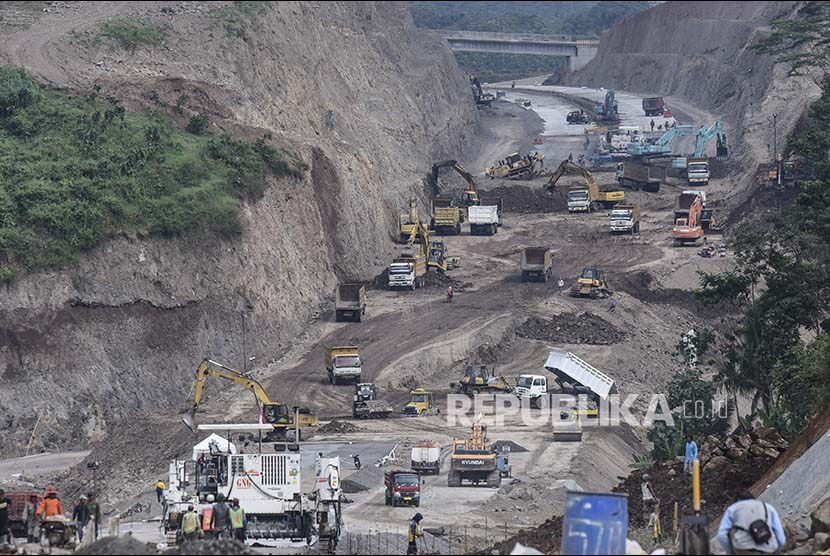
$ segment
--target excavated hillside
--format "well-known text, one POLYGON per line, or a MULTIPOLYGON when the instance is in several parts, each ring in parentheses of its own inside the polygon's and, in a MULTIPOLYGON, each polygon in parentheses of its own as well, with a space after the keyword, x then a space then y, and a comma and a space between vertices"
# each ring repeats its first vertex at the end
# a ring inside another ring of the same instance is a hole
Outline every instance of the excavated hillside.
POLYGON ((197 111, 208 115, 212 129, 251 140, 270 132, 271 142, 300 158, 309 167, 302 178, 273 178, 262 200, 243 205, 241 239, 157 239, 127 232, 89 253, 76 266, 25 276, 0 290, 0 421, 7 432, 0 454, 10 457, 26 445, 40 416, 32 444, 34 450, 80 447, 104 433, 109 425, 148 412, 181 408, 196 364, 206 355, 240 367, 244 355, 264 364, 284 352, 309 320, 327 310, 337 281, 373 278, 392 254, 397 215, 413 195, 423 200, 421 177, 434 160, 462 156, 477 122, 467 83, 445 45, 416 31, 403 3, 369 2, 83 2, 11 3, 0 4, 0 64, 22 67, 38 81, 81 95, 95 88, 135 110, 157 109, 171 114, 183 124, 197 111), (99 35, 102 23, 123 17, 162 29, 163 44, 126 47, 99 35), (175 108, 182 94, 189 99, 181 111, 175 108))
POLYGON ((819 95, 819 89, 810 79, 786 77, 786 64, 776 65, 771 57, 757 53, 749 47, 769 32, 770 21, 793 17, 801 2, 696 2, 679 1, 664 3, 625 19, 602 35, 597 56, 582 70, 563 78, 567 84, 613 88, 650 95, 674 96, 716 114, 725 122, 733 155, 729 167, 742 183, 728 203, 733 208, 747 200, 755 188, 755 176, 758 166, 772 160, 773 131, 772 115, 777 113, 777 140, 780 153, 784 138, 793 128, 811 101, 819 95))

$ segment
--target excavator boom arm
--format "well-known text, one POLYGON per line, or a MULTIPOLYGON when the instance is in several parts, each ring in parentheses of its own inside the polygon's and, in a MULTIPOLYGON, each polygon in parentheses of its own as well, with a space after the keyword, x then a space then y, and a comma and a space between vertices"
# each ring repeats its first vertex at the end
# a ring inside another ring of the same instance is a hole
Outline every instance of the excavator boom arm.
POLYGON ((477 192, 477 188, 473 176, 461 165, 455 160, 448 160, 434 164, 432 168, 432 179, 433 187, 437 189, 438 177, 438 173, 441 168, 448 167, 452 167, 467 183, 470 192, 477 192))
POLYGON ((245 388, 253 393, 259 406, 274 404, 259 382, 242 374, 240 372, 208 359, 204 359, 199 366, 196 372, 195 381, 195 392, 193 400, 193 407, 196 408, 200 405, 202 398, 205 384, 209 376, 228 380, 245 388))
POLYGON ((554 172, 545 187, 546 187, 548 191, 553 191, 559 179, 568 171, 573 171, 584 177, 590 189, 598 188, 596 180, 592 174, 586 169, 574 163, 569 160, 565 159, 560 164, 554 172))

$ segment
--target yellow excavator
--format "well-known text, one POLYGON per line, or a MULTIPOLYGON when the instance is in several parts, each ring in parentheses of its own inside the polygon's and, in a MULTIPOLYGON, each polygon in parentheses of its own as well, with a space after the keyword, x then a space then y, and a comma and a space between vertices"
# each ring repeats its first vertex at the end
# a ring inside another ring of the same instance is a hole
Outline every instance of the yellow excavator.
POLYGON ((585 168, 565 158, 559 165, 545 185, 548 191, 553 192, 559 179, 567 172, 574 172, 585 178, 586 186, 572 186, 568 188, 567 205, 569 212, 589 212, 612 207, 617 204, 625 202, 625 195, 623 191, 600 191, 596 180, 592 173, 585 168))
POLYGON ((273 426, 273 436, 281 439, 298 440, 292 437, 296 428, 295 417, 300 427, 315 427, 319 425, 318 417, 307 410, 295 407, 291 408, 285 404, 272 401, 260 383, 254 379, 238 371, 209 359, 203 359, 196 371, 194 382, 195 391, 192 408, 181 419, 191 430, 195 430, 195 416, 203 396, 205 383, 210 376, 232 382, 248 390, 253 393, 264 422, 273 426))
POLYGON ((465 481, 477 485, 484 482, 488 487, 497 488, 501 486, 501 477, 509 477, 511 471, 507 454, 486 447, 487 428, 482 416, 480 413, 472 427, 470 440, 454 439, 452 443, 452 452, 450 458, 450 469, 448 475, 448 487, 461 487, 465 481))
POLYGON ((473 176, 462 166, 455 160, 448 160, 432 165, 431 182, 434 196, 438 197, 440 193, 438 189, 438 174, 440 169, 446 167, 451 167, 467 182, 468 186, 467 190, 463 192, 461 197, 460 206, 467 207, 480 205, 480 200, 475 182, 473 176))
POLYGON ((430 241, 429 231, 425 225, 419 222, 417 226, 412 229, 406 243, 408 249, 413 249, 413 244, 420 243, 420 249, 427 261, 428 268, 435 268, 445 273, 449 268, 448 263, 448 258, 446 254, 446 246, 442 240, 430 241))
POLYGON ((411 198, 409 202, 409 212, 400 214, 399 219, 399 236, 400 242, 405 243, 410 237, 414 237, 415 230, 420 224, 420 220, 417 208, 417 202, 415 198, 411 198))

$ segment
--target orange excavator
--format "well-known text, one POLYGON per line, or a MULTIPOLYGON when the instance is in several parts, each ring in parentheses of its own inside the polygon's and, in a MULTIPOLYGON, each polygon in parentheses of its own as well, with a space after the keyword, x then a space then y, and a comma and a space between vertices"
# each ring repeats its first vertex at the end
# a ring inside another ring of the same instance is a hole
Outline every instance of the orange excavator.
POLYGON ((704 230, 701 224, 702 208, 702 199, 700 195, 696 195, 689 208, 687 217, 677 218, 673 229, 673 246, 693 245, 696 246, 702 245, 704 238, 704 230))

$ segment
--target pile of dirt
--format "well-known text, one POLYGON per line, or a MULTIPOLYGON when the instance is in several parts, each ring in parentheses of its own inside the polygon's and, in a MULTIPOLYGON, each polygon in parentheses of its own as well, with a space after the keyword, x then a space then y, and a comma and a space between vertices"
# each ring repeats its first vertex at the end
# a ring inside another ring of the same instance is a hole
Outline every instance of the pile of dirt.
POLYGON ((340 434, 361 432, 361 428, 351 423, 334 420, 321 426, 317 429, 317 433, 322 434, 340 434))
MULTIPOLYGON (((254 555, 259 553, 248 547, 244 544, 236 540, 200 540, 202 541, 188 542, 166 551, 161 554, 178 555, 254 555)), ((113 552, 114 555, 119 552, 113 552)))
POLYGON ((430 288, 446 289, 451 286, 455 292, 463 292, 474 286, 471 282, 463 282, 445 273, 438 271, 434 272, 428 272, 425 281, 425 287, 430 288))
POLYGON ((109 555, 113 554, 132 555, 143 555, 156 554, 155 545, 150 545, 141 542, 135 539, 130 535, 115 537, 105 537, 100 539, 88 546, 80 549, 75 553, 82 555, 109 555))
POLYGON ((527 452, 528 450, 524 447, 510 440, 499 440, 491 443, 491 449, 502 452, 518 453, 527 452))
POLYGON ((500 196, 503 200, 503 211, 513 213, 546 213, 567 211, 567 205, 566 198, 560 194, 550 194, 541 186, 532 187, 521 185, 503 185, 487 190, 487 196, 500 196))
MULTIPOLYGON (((765 471, 772 466, 781 451, 787 448, 787 442, 773 429, 759 427, 745 434, 735 434, 723 440, 709 436, 700 448, 702 509, 711 519, 715 519, 733 502, 741 491, 748 490, 765 471)), ((642 494, 641 489, 643 473, 648 474, 656 496, 660 501, 661 520, 664 525, 672 523, 674 502, 679 503, 681 515, 692 512, 692 486, 690 477, 684 474, 682 460, 672 460, 659 463, 646 471, 636 470, 613 491, 628 493, 629 524, 635 528, 647 525, 642 513, 642 494)))
POLYGON ((626 338, 626 334, 612 324, 598 316, 588 312, 582 313, 566 313, 555 315, 551 318, 544 318, 536 316, 530 317, 519 326, 516 333, 520 337, 528 339, 567 344, 578 344, 609 345, 621 342, 626 338))
POLYGON ((511 554, 513 549, 517 543, 534 548, 545 554, 558 554, 561 548, 562 534, 562 516, 554 516, 538 526, 534 528, 522 530, 512 537, 496 544, 489 550, 484 552, 488 554, 497 554, 504 555, 511 554))
POLYGON ((671 288, 652 288, 653 276, 645 270, 632 273, 625 273, 615 279, 614 287, 619 289, 646 303, 652 303, 678 306, 697 314, 706 312, 705 307, 695 296, 693 291, 671 288))

